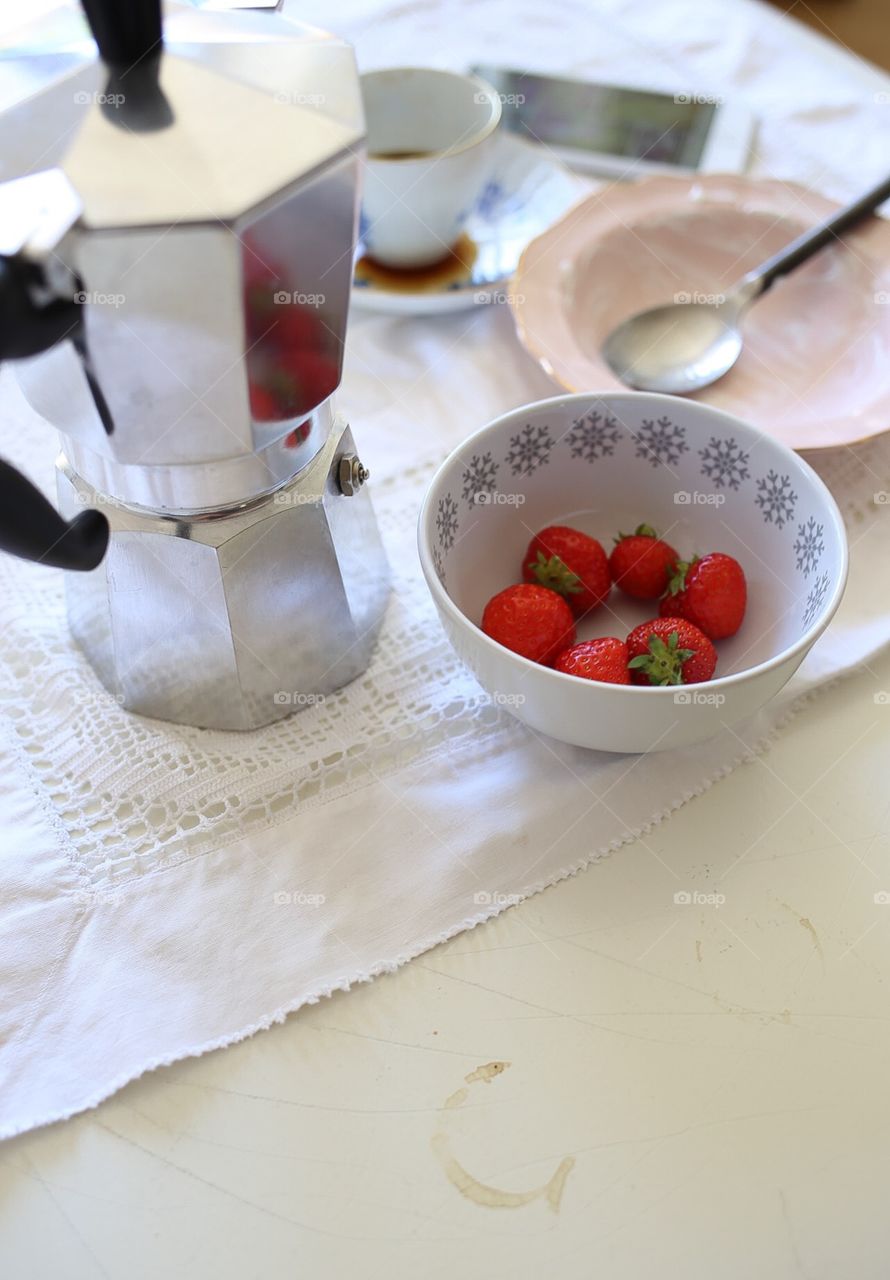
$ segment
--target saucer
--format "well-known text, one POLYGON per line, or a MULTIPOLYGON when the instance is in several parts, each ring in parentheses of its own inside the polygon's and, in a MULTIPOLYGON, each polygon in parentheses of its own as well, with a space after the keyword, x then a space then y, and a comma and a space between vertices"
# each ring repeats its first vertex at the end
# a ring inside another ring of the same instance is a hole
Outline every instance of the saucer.
MULTIPOLYGON (((838 205, 794 183, 723 175, 654 177, 629 185, 612 184, 585 198, 525 249, 514 278, 509 299, 521 341, 555 380, 568 390, 624 390, 601 356, 601 342, 616 324, 644 308, 671 301, 697 301, 720 295, 744 274, 800 234, 837 210, 838 205)), ((743 322, 745 344, 738 363, 722 380, 690 397, 743 418, 794 449, 843 447, 883 433, 890 427, 890 221, 876 216, 778 283, 751 307, 743 322)))
POLYGON ((581 198, 587 186, 544 149, 504 132, 498 138, 494 170, 472 209, 467 213, 461 236, 444 260, 429 267, 408 270, 388 268, 366 256, 360 237, 351 300, 356 308, 399 314, 439 314, 502 299, 498 287, 506 298, 506 284, 516 268, 524 248, 581 198))

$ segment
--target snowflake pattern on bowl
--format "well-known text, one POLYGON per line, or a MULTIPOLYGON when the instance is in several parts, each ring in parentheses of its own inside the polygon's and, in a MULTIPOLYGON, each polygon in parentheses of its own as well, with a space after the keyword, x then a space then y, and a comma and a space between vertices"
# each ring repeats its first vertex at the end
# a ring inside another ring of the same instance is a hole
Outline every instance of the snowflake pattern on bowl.
POLYGON ((514 476, 528 476, 550 460, 550 453, 554 446, 549 427, 527 424, 521 431, 510 439, 510 448, 506 457, 506 462, 514 476))
POLYGON ((619 433, 619 427, 615 417, 595 411, 591 411, 581 417, 575 419, 566 439, 570 447, 572 457, 579 458, 591 463, 603 457, 614 455, 619 433))
POLYGON ((450 492, 438 501, 436 520, 436 526, 438 534, 438 544, 441 551, 448 552, 454 545, 458 529, 458 510, 457 505, 450 492))
POLYGON ((756 505, 761 509, 765 523, 774 523, 778 529, 782 529, 787 522, 792 519, 797 498, 796 492, 792 489, 790 475, 780 475, 774 470, 770 470, 766 476, 757 481, 756 505))
POLYGON ((636 442, 635 455, 649 462, 654 467, 662 465, 670 467, 678 464, 683 453, 688 452, 685 428, 675 424, 664 415, 656 421, 643 419, 641 426, 634 434, 636 442))
POLYGON ((816 522, 811 516, 806 522, 799 525, 798 534, 794 546, 797 568, 803 571, 805 578, 817 568, 821 556, 825 549, 824 540, 824 526, 816 522))
POLYGON ((469 505, 478 504, 481 495, 491 494, 495 492, 499 464, 494 461, 490 451, 480 455, 473 455, 462 473, 462 496, 469 505))
POLYGON ((803 618, 803 624, 805 628, 809 627, 816 617, 824 604, 828 592, 830 581, 828 574, 824 572, 815 582, 807 597, 803 618))
POLYGON ((711 480, 716 489, 727 487, 735 491, 739 490, 741 483, 749 478, 748 464, 749 460, 749 453, 742 450, 735 439, 731 437, 722 440, 712 436, 705 448, 698 452, 702 462, 700 475, 711 480))
POLYGON ((446 573, 443 554, 438 546, 434 546, 432 552, 432 557, 435 571, 439 580, 443 586, 447 586, 446 579, 446 573))

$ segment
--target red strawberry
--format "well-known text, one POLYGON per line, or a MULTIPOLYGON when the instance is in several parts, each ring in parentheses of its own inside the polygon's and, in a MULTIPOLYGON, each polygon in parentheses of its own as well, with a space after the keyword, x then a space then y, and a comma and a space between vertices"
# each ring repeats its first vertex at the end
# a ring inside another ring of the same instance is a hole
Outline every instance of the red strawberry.
POLYGON ((677 571, 660 606, 661 616, 680 616, 693 623, 713 641, 735 635, 741 624, 746 610, 747 590, 745 575, 739 563, 733 558, 722 553, 711 553, 701 558, 694 558, 689 562, 679 562, 676 567, 677 571))
POLYGON ((554 665, 557 671, 576 676, 589 680, 617 684, 630 684, 631 680, 628 668, 629 653, 625 642, 615 637, 602 637, 576 644, 560 653, 554 665))
POLYGON ((567 599, 575 615, 580 616, 606 599, 611 588, 608 560, 600 543, 586 534, 565 526, 549 526, 538 533, 530 542, 523 561, 523 577, 526 583, 537 583, 559 593, 567 599))
POLYGON ((713 644, 697 627, 685 619, 673 617, 661 617, 641 624, 632 630, 627 638, 627 646, 630 657, 629 666, 633 674, 633 683, 659 685, 673 685, 698 683, 710 680, 716 667, 717 657, 713 644))
POLYGON ((550 665, 562 650, 575 642, 575 631, 572 613, 565 600, 553 591, 537 585, 519 584, 509 587, 494 596, 485 607, 482 619, 482 630, 493 639, 514 652, 535 662, 550 665))
POLYGON ((613 582, 630 596, 640 599, 658 599, 667 589, 679 558, 675 549, 659 538, 655 530, 647 524, 640 524, 632 535, 619 534, 609 558, 609 566, 613 582))

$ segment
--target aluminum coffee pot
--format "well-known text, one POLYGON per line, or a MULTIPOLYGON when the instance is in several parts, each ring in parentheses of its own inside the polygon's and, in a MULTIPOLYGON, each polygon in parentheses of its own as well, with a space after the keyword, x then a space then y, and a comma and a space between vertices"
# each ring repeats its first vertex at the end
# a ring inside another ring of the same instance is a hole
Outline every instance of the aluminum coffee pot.
MULTIPOLYGON (((359 95, 354 61, 338 59, 327 114, 324 93, 273 89, 233 42, 213 41, 216 60, 195 58, 195 47, 163 46, 159 0, 83 0, 101 60, 77 58, 76 65, 14 111, 19 132, 55 121, 56 165, 0 184, 0 357, 19 359, 19 380, 28 399, 61 432, 57 512, 11 467, 0 467, 0 548, 74 571, 65 577, 71 630, 108 689, 132 711, 188 724, 223 729, 253 729, 309 704, 354 678, 369 662, 388 594, 387 567, 352 433, 330 400, 340 381, 356 231, 359 171, 364 145, 359 95)), ((312 46, 292 27, 285 41, 300 54, 289 66, 319 71, 312 46)), ((193 37, 202 22, 228 16, 187 13, 193 37)))

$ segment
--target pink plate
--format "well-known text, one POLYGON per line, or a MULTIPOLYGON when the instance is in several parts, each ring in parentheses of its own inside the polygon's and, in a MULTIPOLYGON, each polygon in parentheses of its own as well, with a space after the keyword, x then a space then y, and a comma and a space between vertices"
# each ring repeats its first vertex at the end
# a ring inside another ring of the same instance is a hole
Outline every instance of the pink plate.
MULTIPOLYGON (((833 202, 793 183, 717 175, 691 177, 655 177, 633 184, 612 184, 584 199, 525 248, 509 295, 521 341, 555 380, 571 391, 622 389, 600 354, 602 340, 619 321, 648 306, 724 293, 747 271, 838 208, 833 202)), ((752 307, 744 321, 745 346, 737 364, 722 380, 693 397, 747 420, 795 449, 820 449, 852 444, 890 430, 890 220, 874 218, 780 282, 752 307)))

